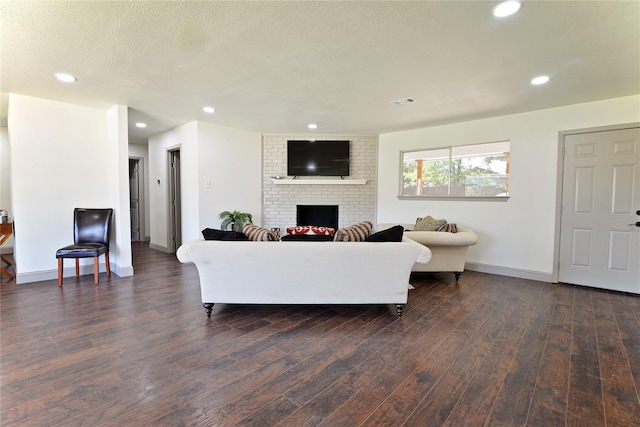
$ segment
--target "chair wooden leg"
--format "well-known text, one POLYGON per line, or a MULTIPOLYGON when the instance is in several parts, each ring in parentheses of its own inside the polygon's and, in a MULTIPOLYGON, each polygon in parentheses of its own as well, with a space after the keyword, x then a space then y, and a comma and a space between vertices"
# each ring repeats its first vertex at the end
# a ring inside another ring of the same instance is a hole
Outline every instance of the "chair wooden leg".
POLYGON ((63 278, 63 258, 58 258, 58 286, 60 287, 62 286, 63 278))
POLYGON ((8 279, 11 280, 14 278, 8 271, 1 267, 0 268, 0 274, 7 276, 8 279))
POLYGON ((79 258, 76 258, 75 261, 75 271, 76 277, 79 277, 80 273, 79 258))
POLYGON ((105 259, 106 273, 109 278, 110 276, 110 265, 109 256, 109 252, 106 252, 105 255, 105 259))
POLYGON ((94 257, 94 281, 97 286, 99 282, 99 257, 95 256, 97 257, 94 257))

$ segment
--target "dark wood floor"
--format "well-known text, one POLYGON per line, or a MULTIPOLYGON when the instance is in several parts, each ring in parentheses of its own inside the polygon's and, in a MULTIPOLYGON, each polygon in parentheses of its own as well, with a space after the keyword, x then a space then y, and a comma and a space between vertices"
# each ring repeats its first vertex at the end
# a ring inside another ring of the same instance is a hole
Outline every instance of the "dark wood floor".
POLYGON ((134 246, 135 277, 100 276, 100 286, 94 286, 91 275, 66 279, 63 290, 58 288, 55 280, 18 286, 1 278, 1 426, 176 426, 185 425, 208 426, 485 426, 640 426, 640 297, 617 293, 471 272, 464 273, 458 286, 451 275, 416 274, 403 318, 396 318, 393 306, 245 306, 217 305, 208 320, 201 305, 196 267, 179 264, 174 257, 138 245, 134 246))

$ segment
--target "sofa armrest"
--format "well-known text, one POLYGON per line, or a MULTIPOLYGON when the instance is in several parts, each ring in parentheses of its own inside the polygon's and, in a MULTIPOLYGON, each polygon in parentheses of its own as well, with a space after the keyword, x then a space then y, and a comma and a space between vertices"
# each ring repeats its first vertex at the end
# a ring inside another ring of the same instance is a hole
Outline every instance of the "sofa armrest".
POLYGON ((419 246, 421 251, 420 254, 415 262, 421 264, 427 264, 431 260, 432 254, 431 250, 427 247, 409 238, 403 236, 402 241, 415 245, 419 246))
POLYGON ((457 233, 430 231, 412 231, 414 224, 394 223, 384 223, 378 225, 378 230, 384 230, 396 225, 401 225, 406 229, 402 236, 427 246, 469 246, 474 245, 478 242, 478 237, 472 230, 462 227, 458 227, 457 233))
POLYGON ((201 235, 199 238, 193 241, 184 244, 180 246, 176 252, 176 256, 178 260, 182 263, 194 263, 189 253, 189 247, 196 242, 199 242, 205 240, 201 235))

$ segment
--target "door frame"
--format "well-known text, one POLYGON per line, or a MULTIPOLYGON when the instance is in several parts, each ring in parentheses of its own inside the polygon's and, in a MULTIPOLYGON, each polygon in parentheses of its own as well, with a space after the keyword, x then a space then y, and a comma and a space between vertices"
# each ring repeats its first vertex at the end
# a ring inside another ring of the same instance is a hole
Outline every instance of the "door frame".
POLYGON ((175 253, 181 241, 182 212, 182 192, 181 153, 181 146, 167 148, 167 235, 167 253, 175 253), (178 159, 177 184, 174 195, 172 176, 172 160, 177 152, 178 159), (177 200, 175 210, 172 204, 173 195, 177 200))
POLYGON ((556 210, 555 221, 554 244, 552 279, 552 283, 559 283, 560 258, 560 239, 562 231, 561 227, 564 173, 564 158, 565 136, 592 133, 622 130, 636 128, 640 127, 640 121, 631 123, 585 128, 562 131, 558 132, 558 144, 556 192, 556 210))
POLYGON ((138 168, 139 182, 138 196, 139 196, 138 206, 139 233, 139 241, 147 241, 149 240, 145 230, 146 224, 145 220, 146 216, 146 201, 145 184, 146 180, 145 176, 145 172, 144 158, 136 156, 129 156, 129 160, 133 160, 137 161, 138 168))

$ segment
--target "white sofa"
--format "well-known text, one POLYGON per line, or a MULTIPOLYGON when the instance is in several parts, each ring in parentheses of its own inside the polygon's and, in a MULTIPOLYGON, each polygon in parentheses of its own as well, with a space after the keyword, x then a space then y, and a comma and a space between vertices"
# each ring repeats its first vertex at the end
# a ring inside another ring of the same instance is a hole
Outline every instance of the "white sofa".
POLYGON ((183 263, 194 263, 199 273, 202 301, 208 316, 210 316, 214 303, 263 304, 395 304, 400 317, 407 300, 410 273, 414 263, 427 263, 432 255, 429 249, 406 238, 402 242, 307 242, 303 241, 277 242, 231 241, 198 240, 182 245, 177 252, 177 257, 183 263))
MULTIPOLYGON (((457 226, 457 233, 429 231, 405 231, 403 236, 428 247, 431 251, 432 256, 430 262, 427 264, 416 263, 411 270, 414 272, 453 272, 455 275, 455 280, 458 281, 464 269, 469 246, 475 245, 478 241, 478 237, 472 230, 457 226)), ((378 230, 383 230, 398 225, 402 225, 405 230, 413 230, 415 224, 401 223, 384 223, 378 225, 378 230)))

